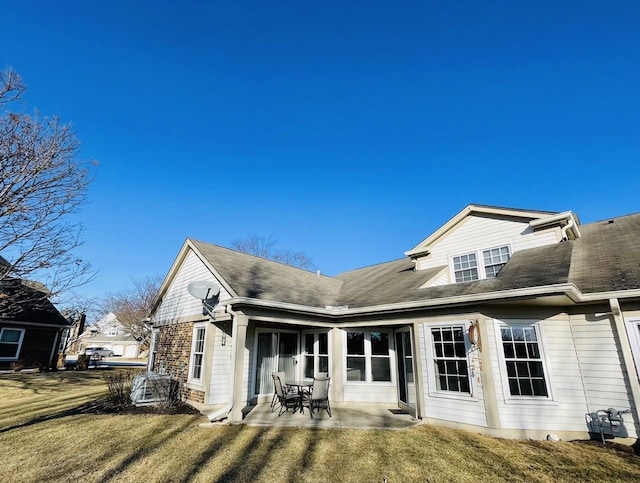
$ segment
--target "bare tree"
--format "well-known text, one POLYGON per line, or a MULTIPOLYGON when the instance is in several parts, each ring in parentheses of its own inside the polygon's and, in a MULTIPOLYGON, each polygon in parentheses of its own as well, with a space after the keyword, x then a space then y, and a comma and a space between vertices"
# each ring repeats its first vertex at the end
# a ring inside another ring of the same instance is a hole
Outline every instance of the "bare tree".
POLYGON ((111 312, 115 314, 119 322, 144 346, 148 346, 149 339, 151 334, 151 327, 146 319, 162 282, 162 277, 158 276, 149 276, 138 279, 132 279, 133 288, 115 293, 109 294, 102 300, 101 305, 103 315, 111 312))
POLYGON ((89 166, 77 160, 79 143, 70 126, 62 123, 55 117, 49 118, 12 111, 11 107, 19 102, 26 88, 19 75, 11 70, 0 71, 0 253, 8 263, 1 263, 0 281, 11 279, 38 281, 29 283, 30 293, 45 297, 51 297, 91 280, 93 272, 89 263, 75 255, 75 250, 80 244, 81 224, 75 221, 72 216, 86 200, 86 191, 91 179, 89 166))
POLYGON ((234 249, 241 252, 273 260, 288 265, 307 270, 315 270, 316 266, 311 258, 302 252, 294 252, 290 250, 276 248, 276 241, 271 235, 267 237, 256 235, 251 235, 245 238, 233 240, 231 244, 234 249))

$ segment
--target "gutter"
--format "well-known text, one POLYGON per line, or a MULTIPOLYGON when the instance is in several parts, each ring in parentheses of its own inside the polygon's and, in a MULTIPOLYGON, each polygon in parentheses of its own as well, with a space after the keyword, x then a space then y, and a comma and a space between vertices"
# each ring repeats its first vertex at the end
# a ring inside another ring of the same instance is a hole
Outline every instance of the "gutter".
POLYGON ((610 299, 614 298, 619 299, 640 298, 640 289, 592 293, 584 294, 572 283, 560 284, 467 295, 379 305, 353 308, 344 307, 328 308, 313 307, 290 303, 241 297, 232 298, 226 302, 226 306, 235 305, 246 305, 255 307, 280 310, 331 318, 335 319, 363 315, 415 310, 460 305, 466 305, 479 302, 498 301, 519 298, 528 298, 558 295, 564 295, 576 304, 584 303, 603 302, 608 304, 610 299))
MULTIPOLYGON (((333 318, 340 318, 360 315, 400 311, 406 311, 427 308, 455 305, 464 305, 477 302, 527 297, 558 295, 564 295, 577 303, 583 301, 583 295, 573 283, 546 286, 458 296, 379 305, 354 308, 336 308, 332 309, 304 306, 304 305, 243 297, 237 297, 227 301, 227 305, 249 305, 254 307, 269 308, 333 318)), ((640 289, 637 294, 640 296, 640 289)))
POLYGON ((31 322, 25 322, 21 321, 4 319, 0 319, 0 325, 16 325, 27 326, 42 327, 63 329, 66 328, 71 328, 73 324, 54 324, 31 322))

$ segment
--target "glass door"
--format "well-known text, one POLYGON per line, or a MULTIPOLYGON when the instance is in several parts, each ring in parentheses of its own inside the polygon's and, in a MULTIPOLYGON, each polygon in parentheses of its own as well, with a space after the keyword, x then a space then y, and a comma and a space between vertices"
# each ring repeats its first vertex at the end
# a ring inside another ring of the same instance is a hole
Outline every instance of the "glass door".
POLYGON ((414 371, 412 349, 412 337, 411 328, 409 327, 395 331, 397 364, 398 370, 398 386, 399 402, 401 406, 405 406, 409 409, 415 412, 416 408, 416 391, 414 377, 414 371))
POLYGON ((255 395, 270 394, 274 391, 272 375, 273 372, 285 372, 285 380, 294 380, 297 376, 296 370, 298 349, 298 334, 291 332, 267 331, 258 331, 256 339, 256 360, 255 383, 255 395))

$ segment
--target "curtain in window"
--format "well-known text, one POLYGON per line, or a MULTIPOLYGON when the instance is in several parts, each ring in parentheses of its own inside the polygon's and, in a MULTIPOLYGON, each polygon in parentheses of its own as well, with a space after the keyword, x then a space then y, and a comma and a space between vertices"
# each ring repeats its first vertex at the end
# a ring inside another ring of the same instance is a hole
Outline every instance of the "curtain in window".
POLYGON ((256 388, 255 390, 256 394, 266 394, 274 391, 272 373, 277 371, 277 360, 273 344, 273 333, 259 333, 258 338, 257 349, 256 388))

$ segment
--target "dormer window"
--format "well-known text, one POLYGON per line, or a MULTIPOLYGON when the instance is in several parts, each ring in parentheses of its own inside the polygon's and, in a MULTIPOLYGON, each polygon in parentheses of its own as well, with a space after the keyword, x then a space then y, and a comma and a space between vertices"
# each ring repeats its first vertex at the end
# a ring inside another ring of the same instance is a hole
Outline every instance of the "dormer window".
POLYGON ((510 249, 508 245, 465 254, 452 257, 453 271, 454 278, 456 283, 472 281, 487 278, 495 278, 510 258, 510 249), (483 265, 478 265, 478 259, 483 259, 483 265))
POLYGON ((502 247, 485 250, 483 251, 483 255, 486 277, 487 278, 495 278, 498 273, 510 258, 510 251, 508 246, 502 246, 502 247))
POLYGON ((478 269, 477 264, 476 253, 462 255, 453 257, 455 280, 457 282, 463 282, 477 280, 479 279, 478 269))

